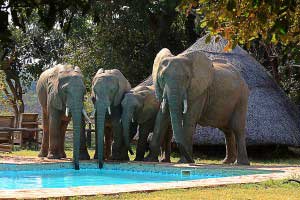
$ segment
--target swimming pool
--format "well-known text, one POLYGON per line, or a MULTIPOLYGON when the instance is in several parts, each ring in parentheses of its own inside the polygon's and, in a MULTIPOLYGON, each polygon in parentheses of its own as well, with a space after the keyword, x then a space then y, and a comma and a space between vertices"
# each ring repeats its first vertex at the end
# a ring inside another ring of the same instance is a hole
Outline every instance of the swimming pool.
POLYGON ((38 165, 31 165, 23 167, 17 166, 9 166, 4 170, 0 168, 0 190, 36 189, 51 188, 67 188, 83 186, 94 186, 117 185, 129 184, 150 183, 157 183, 172 182, 196 180, 215 178, 230 177, 246 175, 261 174, 267 174, 275 172, 267 170, 237 169, 232 168, 228 169, 222 169, 214 168, 210 169, 204 168, 187 168, 169 167, 153 165, 129 164, 106 164, 103 169, 98 169, 96 163, 91 163, 84 168, 83 166, 80 170, 75 170, 70 167, 70 165, 49 165, 45 168, 38 165))

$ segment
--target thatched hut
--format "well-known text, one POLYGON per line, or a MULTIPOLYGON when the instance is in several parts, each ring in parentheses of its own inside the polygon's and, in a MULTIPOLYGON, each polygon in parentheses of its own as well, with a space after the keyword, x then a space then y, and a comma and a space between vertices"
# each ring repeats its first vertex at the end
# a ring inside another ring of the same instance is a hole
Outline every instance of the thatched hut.
MULTIPOLYGON (((213 38, 210 43, 205 44, 205 36, 201 38, 189 48, 185 51, 204 51, 208 57, 213 60, 219 59, 223 59, 235 66, 241 73, 248 85, 250 90, 250 94, 248 108, 246 134, 247 145, 271 145, 275 144, 293 146, 300 146, 300 114, 297 106, 293 104, 260 63, 239 46, 235 47, 231 52, 225 52, 223 51, 226 41, 222 39, 216 43, 213 38)), ((197 126, 194 136, 194 145, 213 145, 224 144, 224 137, 222 132, 215 128, 197 126)), ((149 77, 147 81, 148 83, 152 82, 151 77, 149 77)))

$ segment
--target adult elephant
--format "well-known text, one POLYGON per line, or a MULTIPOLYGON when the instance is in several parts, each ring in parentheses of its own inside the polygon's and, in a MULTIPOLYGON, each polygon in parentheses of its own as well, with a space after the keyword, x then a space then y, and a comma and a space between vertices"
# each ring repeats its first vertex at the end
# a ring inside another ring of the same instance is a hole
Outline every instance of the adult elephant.
MULTIPOLYGON (((168 114, 168 109, 170 114, 174 137, 181 154, 180 162, 186 162, 190 163, 194 162, 192 156, 192 137, 197 123, 203 126, 209 126, 219 128, 224 132, 226 141, 226 156, 223 162, 228 163, 249 164, 246 148, 245 139, 245 127, 248 97, 249 92, 248 87, 238 71, 232 65, 220 62, 213 63, 204 53, 199 51, 189 52, 173 56, 169 50, 165 48, 158 53, 154 61, 152 77, 153 76, 157 98, 162 101, 161 105, 161 109, 157 116, 156 125, 159 128, 168 114)), ((157 161, 159 139, 162 137, 158 132, 154 132, 153 138, 150 145, 151 153, 147 159, 157 161)))
POLYGON ((69 65, 56 65, 42 73, 37 83, 36 88, 39 101, 42 107, 43 123, 43 135, 41 149, 38 156, 41 157, 46 157, 50 159, 56 159, 65 158, 66 156, 64 149, 65 134, 71 114, 73 121, 73 127, 74 131, 73 138, 73 158, 75 166, 75 169, 79 169, 79 158, 89 158, 86 149, 84 139, 80 146, 80 137, 84 138, 84 132, 82 129, 83 115, 89 120, 83 108, 83 99, 86 91, 83 80, 83 77, 79 68, 69 65))
POLYGON ((124 95, 127 92, 131 89, 130 83, 128 81, 120 71, 116 69, 108 70, 99 69, 94 78, 92 84, 92 98, 96 112, 95 114, 96 130, 97 139, 95 156, 99 161, 99 168, 102 168, 103 162, 103 150, 104 146, 103 142, 104 138, 104 127, 105 123, 110 123, 112 128, 113 135, 112 156, 112 160, 129 160, 128 154, 128 150, 124 144, 122 128, 121 119, 121 102, 124 95))
MULTIPOLYGON (((125 95, 122 101, 122 122, 125 145, 129 148, 132 136, 129 134, 130 130, 130 126, 132 122, 137 123, 139 128, 139 137, 137 146, 136 155, 135 161, 143 161, 144 157, 147 147, 147 140, 149 133, 153 131, 156 116, 159 110, 160 102, 156 99, 155 94, 154 85, 150 86, 138 86, 132 89, 127 93, 125 95)), ((170 162, 170 144, 172 135, 166 133, 166 137, 164 141, 165 145, 164 153, 164 157, 163 161, 170 162)), ((169 127, 166 125, 165 129, 169 127)), ((162 131, 167 131, 166 129, 162 131)))

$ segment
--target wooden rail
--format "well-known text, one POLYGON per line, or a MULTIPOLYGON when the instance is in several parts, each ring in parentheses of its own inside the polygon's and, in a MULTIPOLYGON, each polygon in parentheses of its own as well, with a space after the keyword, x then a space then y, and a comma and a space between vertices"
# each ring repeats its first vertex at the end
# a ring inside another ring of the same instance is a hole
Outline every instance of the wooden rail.
POLYGON ((4 127, 0 127, 0 131, 25 131, 32 132, 41 131, 44 129, 38 128, 18 128, 4 127))

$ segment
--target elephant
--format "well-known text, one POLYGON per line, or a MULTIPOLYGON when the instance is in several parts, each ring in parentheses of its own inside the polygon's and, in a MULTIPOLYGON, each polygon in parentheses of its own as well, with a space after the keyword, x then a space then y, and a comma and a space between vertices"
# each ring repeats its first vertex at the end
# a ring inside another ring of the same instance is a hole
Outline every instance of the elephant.
POLYGON ((83 101, 86 90, 83 80, 83 77, 79 67, 70 65, 62 65, 60 64, 44 71, 40 76, 36 86, 37 95, 42 108, 43 131, 43 135, 41 149, 38 156, 41 157, 46 157, 50 159, 56 159, 65 158, 64 145, 65 135, 66 129, 70 120, 70 115, 72 116, 74 133, 73 131, 73 157, 75 169, 79 169, 79 158, 89 158, 86 150, 83 126, 84 122, 82 115, 88 120, 90 120, 83 108, 83 101))
MULTIPOLYGON (((111 125, 113 134, 112 155, 111 160, 129 160, 128 153, 129 149, 125 148, 123 137, 122 127, 121 120, 121 102, 124 95, 127 92, 131 89, 131 85, 128 81, 120 71, 116 69, 108 70, 104 70, 100 68, 93 79, 92 84, 92 100, 94 103, 95 110, 96 134, 96 146, 95 158, 98 158, 99 162, 99 168, 102 168, 103 164, 103 146, 104 130, 105 124, 109 123, 111 125)), ((130 151, 132 153, 131 148, 130 151)))
POLYGON ((249 91, 248 86, 235 67, 221 60, 214 62, 209 59, 203 52, 199 51, 186 52, 175 56, 171 53, 169 49, 163 48, 157 55, 154 61, 152 75, 156 96, 162 103, 156 119, 155 129, 152 140, 150 144, 150 154, 147 158, 148 161, 157 161, 157 157, 159 149, 159 141, 163 136, 159 130, 169 116, 171 119, 174 137, 181 155, 180 162, 193 163, 192 152, 193 143, 192 136, 195 130, 196 124, 218 128, 224 132, 226 145, 226 156, 222 163, 233 163, 249 165, 246 147, 245 134, 245 129, 249 91))
MULTIPOLYGON (((156 98, 155 95, 154 85, 148 86, 142 86, 142 85, 134 88, 124 95, 122 102, 122 122, 125 145, 128 147, 130 146, 130 139, 133 137, 129 134, 130 130, 130 124, 133 122, 137 122, 139 129, 139 137, 138 141, 137 146, 135 161, 143 161, 144 157, 147 147, 147 140, 149 133, 153 131, 153 129, 157 113, 159 109, 160 103, 156 98)), ((166 139, 165 137, 164 143, 165 149, 163 162, 170 162, 170 143, 171 141, 170 134, 166 134, 166 139)))

